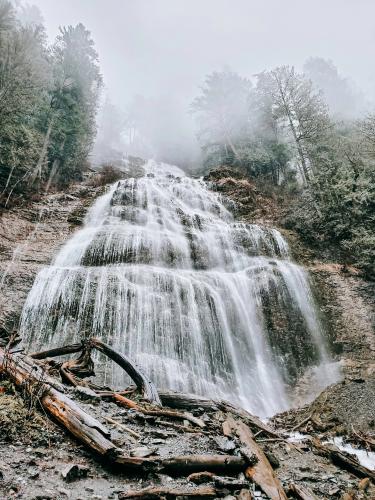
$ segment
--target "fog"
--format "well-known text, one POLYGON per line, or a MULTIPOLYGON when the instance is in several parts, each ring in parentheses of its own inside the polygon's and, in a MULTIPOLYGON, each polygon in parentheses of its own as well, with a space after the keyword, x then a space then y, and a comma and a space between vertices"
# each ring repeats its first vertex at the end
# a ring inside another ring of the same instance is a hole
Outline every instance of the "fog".
POLYGON ((160 148, 154 153, 158 155, 166 142, 175 143, 178 150, 189 149, 194 160, 198 150, 193 119, 189 113, 189 106, 209 72, 227 67, 245 77, 252 78, 254 74, 284 64, 293 65, 302 72, 306 60, 312 56, 332 60, 340 75, 349 79, 352 87, 372 101, 375 96, 375 68, 373 64, 375 33, 375 3, 371 0, 317 0, 313 1, 281 0, 256 1, 244 0, 32 0, 40 9, 44 18, 49 38, 53 40, 57 33, 59 25, 82 23, 91 31, 99 56, 107 96, 116 107, 126 113, 136 95, 154 102, 154 108, 166 110, 159 123, 156 112, 153 117, 157 122, 151 126, 159 128, 160 148))

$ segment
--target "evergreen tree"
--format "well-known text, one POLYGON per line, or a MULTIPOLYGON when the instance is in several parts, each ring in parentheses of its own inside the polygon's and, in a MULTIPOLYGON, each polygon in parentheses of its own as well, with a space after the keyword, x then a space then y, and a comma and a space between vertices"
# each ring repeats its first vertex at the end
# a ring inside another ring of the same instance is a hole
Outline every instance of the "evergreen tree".
POLYGON ((47 132, 50 128, 50 143, 48 149, 48 158, 50 166, 50 181, 55 180, 61 184, 65 184, 74 179, 79 179, 85 166, 85 162, 92 147, 96 131, 96 125, 95 120, 99 93, 102 85, 102 80, 97 61, 98 59, 90 33, 81 23, 74 27, 70 26, 60 29, 60 33, 53 48, 53 70, 54 82, 51 94, 51 101, 47 132))

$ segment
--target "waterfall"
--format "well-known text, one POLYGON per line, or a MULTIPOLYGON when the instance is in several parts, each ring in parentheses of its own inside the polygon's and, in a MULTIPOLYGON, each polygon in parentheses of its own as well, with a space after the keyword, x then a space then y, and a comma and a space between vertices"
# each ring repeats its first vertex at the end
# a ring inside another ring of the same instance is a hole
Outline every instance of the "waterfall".
MULTIPOLYGON (((209 190, 203 181, 190 178, 176 167, 150 161, 145 165, 145 176, 118 181, 88 211, 84 226, 62 248, 51 265, 40 271, 24 305, 20 329, 30 348, 37 349, 77 342, 84 337, 97 336, 134 359, 160 387, 231 400, 264 417, 289 407, 292 387, 309 367, 325 367, 329 359, 305 270, 290 261, 287 243, 276 229, 235 221, 218 194, 209 190)), ((129 383, 121 370, 99 358, 98 363, 101 381, 120 387, 129 383)), ((324 374, 325 384, 329 384, 329 374, 324 374)))

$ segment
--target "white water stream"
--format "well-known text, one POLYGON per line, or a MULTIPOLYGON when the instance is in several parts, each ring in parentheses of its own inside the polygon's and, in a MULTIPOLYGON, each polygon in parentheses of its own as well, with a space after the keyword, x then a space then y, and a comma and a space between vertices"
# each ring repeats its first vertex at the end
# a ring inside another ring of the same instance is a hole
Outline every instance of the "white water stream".
MULTIPOLYGON (((36 349, 76 342, 85 336, 97 336, 136 360, 159 387, 229 399, 263 417, 290 407, 290 389, 304 370, 318 365, 321 385, 328 385, 331 379, 329 360, 306 274, 303 269, 290 261, 287 243, 277 230, 235 221, 217 194, 207 189, 205 182, 187 177, 179 168, 148 161, 144 178, 124 180, 114 184, 90 209, 83 227, 62 248, 52 264, 39 273, 26 301, 21 320, 21 335, 29 340, 29 347, 36 349)), ((100 367, 106 383, 121 385, 127 383, 121 370, 111 362, 100 367)))

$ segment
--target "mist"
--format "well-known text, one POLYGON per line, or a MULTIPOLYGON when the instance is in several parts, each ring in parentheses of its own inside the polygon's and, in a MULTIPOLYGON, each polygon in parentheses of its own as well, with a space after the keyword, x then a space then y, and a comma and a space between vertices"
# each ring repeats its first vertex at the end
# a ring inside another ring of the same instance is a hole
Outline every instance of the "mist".
MULTIPOLYGON (((142 120, 147 122, 147 139, 141 137, 138 129, 136 140, 129 141, 129 129, 122 131, 112 149, 125 149, 127 153, 154 156, 159 159, 189 165, 199 162, 199 145, 196 138, 197 126, 190 109, 191 102, 199 93, 207 74, 227 68, 254 82, 254 75, 281 65, 290 65, 303 72, 309 58, 321 58, 333 64, 340 78, 346 82, 340 98, 334 98, 336 86, 324 90, 332 112, 341 118, 352 118, 362 113, 366 103, 375 101, 375 69, 372 64, 375 30, 373 24, 375 5, 371 0, 351 1, 340 0, 307 2, 269 0, 265 2, 241 0, 176 1, 172 0, 135 1, 125 0, 67 0, 62 3, 49 0, 34 0, 44 18, 49 38, 53 40, 60 26, 82 22, 91 32, 98 54, 105 85, 105 94, 101 101, 109 100, 122 118, 118 120, 127 128, 131 119, 131 108, 137 98, 148 104, 147 116, 143 113, 142 120), (351 95, 349 102, 345 95, 351 95)), ((98 143, 104 143, 102 124, 99 117, 98 143)), ((323 84, 317 75, 316 84, 323 84)))

